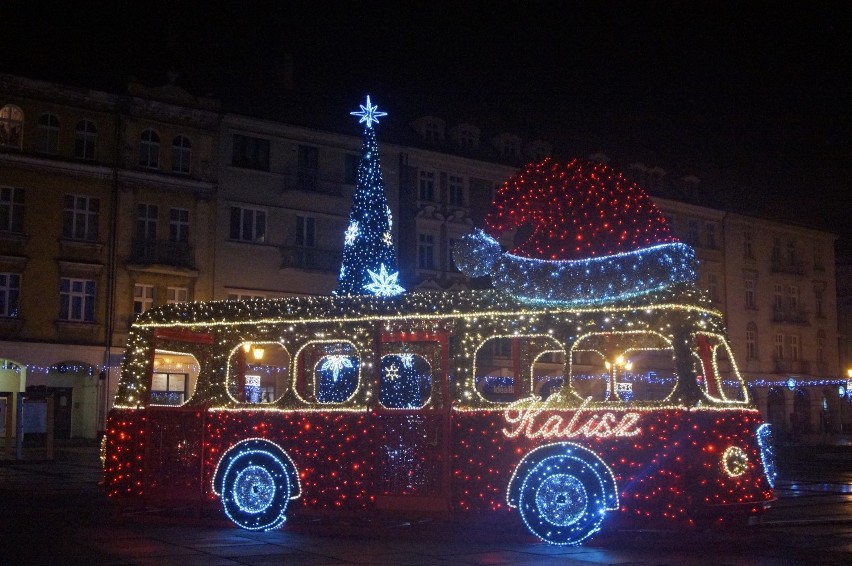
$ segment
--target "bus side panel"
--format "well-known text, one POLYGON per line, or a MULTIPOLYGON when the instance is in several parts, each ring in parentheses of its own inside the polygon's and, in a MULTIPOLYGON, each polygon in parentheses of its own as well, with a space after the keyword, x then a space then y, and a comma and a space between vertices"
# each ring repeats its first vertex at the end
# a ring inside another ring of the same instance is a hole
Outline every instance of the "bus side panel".
MULTIPOLYGON (((623 521, 639 520, 691 525, 696 516, 705 516, 711 512, 723 514, 733 511, 726 504, 750 502, 760 503, 773 497, 763 477, 753 432, 760 418, 754 411, 688 411, 680 409, 662 409, 641 412, 637 425, 641 432, 633 436, 601 438, 567 434, 547 439, 535 434, 551 417, 559 416, 565 430, 576 411, 545 411, 536 415, 535 422, 526 424, 525 433, 511 438, 505 431, 510 430, 502 411, 454 412, 453 417, 452 506, 459 511, 494 511, 507 509, 506 490, 513 471, 522 458, 535 447, 553 442, 572 442, 592 450, 605 462, 614 475, 619 493, 619 518, 623 521), (737 479, 725 474, 721 462, 721 452, 732 443, 742 444, 754 466, 737 479)), ((573 421, 579 427, 595 414, 612 413, 617 421, 631 409, 616 409, 603 411, 584 411, 582 417, 573 421)))
POLYGON ((694 429, 690 439, 696 449, 690 461, 690 475, 693 479, 693 501, 698 508, 705 507, 705 513, 712 518, 723 518, 731 512, 755 514, 763 511, 763 504, 773 500, 774 494, 764 472, 760 451, 755 432, 762 421, 757 411, 705 411, 693 411, 694 429))
POLYGON ((228 410, 214 410, 207 413, 204 471, 205 484, 209 490, 219 460, 230 447, 247 438, 264 438, 276 444, 289 455, 297 469, 301 485, 301 505, 306 508, 323 510, 338 509, 365 509, 373 507, 375 500, 375 482, 378 458, 375 447, 377 432, 375 415, 364 412, 307 412, 228 410))
POLYGON ((141 496, 145 493, 144 474, 145 431, 147 426, 147 418, 144 410, 128 409, 112 409, 107 418, 104 472, 104 478, 108 495, 113 496, 122 495, 141 496))

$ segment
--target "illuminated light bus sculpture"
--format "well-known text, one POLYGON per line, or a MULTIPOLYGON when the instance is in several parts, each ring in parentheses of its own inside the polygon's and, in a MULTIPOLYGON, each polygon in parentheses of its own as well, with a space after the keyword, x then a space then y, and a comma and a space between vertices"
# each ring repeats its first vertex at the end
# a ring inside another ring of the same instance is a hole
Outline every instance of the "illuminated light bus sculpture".
POLYGON ((773 500, 774 465, 770 432, 750 400, 724 335, 721 315, 691 286, 674 284, 661 290, 603 304, 529 304, 496 290, 406 294, 393 297, 312 297, 167 305, 143 313, 131 329, 115 406, 109 414, 105 444, 105 485, 110 496, 217 505, 240 527, 256 530, 279 528, 288 516, 311 512, 382 512, 517 515, 536 537, 553 544, 579 544, 605 525, 637 519, 685 526, 757 515, 773 500))

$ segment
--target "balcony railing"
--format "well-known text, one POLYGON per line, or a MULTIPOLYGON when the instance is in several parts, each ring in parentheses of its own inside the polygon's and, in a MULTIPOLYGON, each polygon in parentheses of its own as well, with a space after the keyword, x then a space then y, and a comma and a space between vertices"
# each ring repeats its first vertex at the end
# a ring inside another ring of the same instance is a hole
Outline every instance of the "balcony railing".
POLYGON ((771 271, 774 273, 779 273, 797 275, 805 275, 806 271, 806 266, 804 262, 800 261, 790 260, 786 258, 773 257, 771 261, 771 271))
POLYGON ((135 240, 133 243, 130 261, 135 264, 157 264, 191 268, 193 264, 193 256, 191 247, 188 243, 163 240, 135 240))
POLYGON ((778 323, 785 323, 805 325, 809 324, 809 313, 803 309, 779 308, 773 308, 773 322, 778 323))
POLYGON ((282 259, 281 268, 286 270, 291 268, 331 272, 335 272, 340 269, 341 261, 341 252, 336 250, 329 250, 310 247, 294 246, 286 246, 281 248, 282 259))
POLYGON ((315 193, 333 196, 341 196, 343 193, 343 183, 334 181, 321 177, 317 169, 302 167, 295 167, 285 172, 284 190, 296 190, 306 192, 315 193))

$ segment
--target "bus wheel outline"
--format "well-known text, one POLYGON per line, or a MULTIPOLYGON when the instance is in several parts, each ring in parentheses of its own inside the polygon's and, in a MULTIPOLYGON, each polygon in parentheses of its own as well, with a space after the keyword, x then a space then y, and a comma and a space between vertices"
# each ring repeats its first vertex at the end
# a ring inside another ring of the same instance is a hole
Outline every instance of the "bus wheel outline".
POLYGON ((286 521, 286 511, 292 490, 286 467, 283 461, 273 453, 260 449, 247 449, 231 459, 223 475, 221 499, 224 510, 229 519, 241 528, 249 530, 271 530, 279 527, 286 521))
POLYGON ((545 542, 560 545, 574 545, 579 544, 597 532, 602 524, 607 507, 602 484, 597 472, 584 460, 568 455, 555 455, 542 460, 530 470, 524 478, 519 491, 518 508, 524 522, 530 531, 545 542))

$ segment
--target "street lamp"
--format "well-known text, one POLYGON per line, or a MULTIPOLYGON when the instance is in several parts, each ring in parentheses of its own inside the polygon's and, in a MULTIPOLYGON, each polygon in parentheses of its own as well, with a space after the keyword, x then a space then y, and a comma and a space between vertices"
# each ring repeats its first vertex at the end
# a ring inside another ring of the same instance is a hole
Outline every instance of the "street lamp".
POLYGON ((629 372, 632 368, 632 363, 630 360, 626 360, 623 355, 619 355, 612 363, 606 359, 605 366, 610 373, 609 380, 609 388, 611 399, 616 401, 621 400, 617 392, 617 376, 619 371, 629 372))

